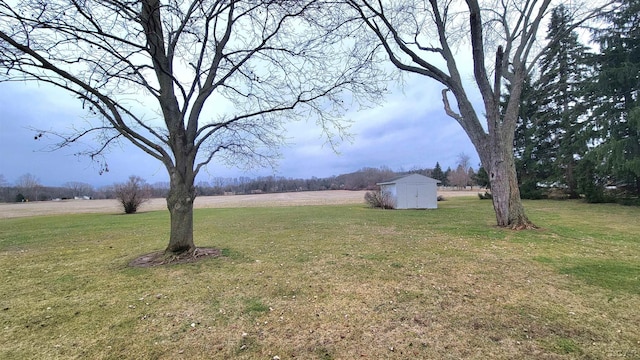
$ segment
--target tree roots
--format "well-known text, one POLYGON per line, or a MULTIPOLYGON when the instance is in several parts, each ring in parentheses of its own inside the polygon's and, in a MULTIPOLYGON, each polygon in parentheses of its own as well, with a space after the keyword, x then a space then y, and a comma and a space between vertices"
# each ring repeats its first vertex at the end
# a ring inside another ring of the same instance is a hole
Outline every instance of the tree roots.
POLYGON ((143 267, 141 268, 188 263, 192 263, 207 258, 214 257, 218 257, 222 254, 221 250, 213 248, 196 248, 191 251, 187 251, 177 254, 167 253, 163 251, 158 251, 143 255, 135 259, 129 263, 129 266, 134 267, 143 267))

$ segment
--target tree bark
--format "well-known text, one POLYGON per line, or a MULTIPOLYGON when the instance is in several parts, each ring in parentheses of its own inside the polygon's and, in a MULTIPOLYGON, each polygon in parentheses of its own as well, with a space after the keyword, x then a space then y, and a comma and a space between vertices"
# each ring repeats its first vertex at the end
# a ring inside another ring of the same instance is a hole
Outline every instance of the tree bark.
POLYGON ((509 177, 510 190, 509 197, 509 209, 508 226, 512 229, 516 230, 535 229, 536 227, 528 218, 525 213, 520 194, 514 162, 512 160, 512 165, 510 166, 509 177))
POLYGON ((510 183, 508 172, 507 155, 504 148, 498 145, 499 141, 493 140, 493 145, 489 147, 491 149, 489 163, 486 167, 489 172, 489 177, 491 189, 493 205, 498 226, 503 227, 509 226, 510 183))
POLYGON ((184 175, 179 173, 175 169, 171 171, 171 184, 167 200, 167 204, 170 214, 170 224, 171 224, 169 244, 165 251, 165 254, 177 255, 187 252, 194 252, 195 246, 193 236, 193 208, 195 197, 195 188, 193 185, 193 180, 186 179, 184 175))
POLYGON ((490 166, 488 167, 494 211, 496 215, 497 225, 501 227, 507 227, 518 230, 536 228, 533 224, 527 217, 521 200, 513 155, 513 150, 512 146, 492 147, 490 166))
POLYGON ((518 230, 535 228, 535 226, 528 218, 525 213, 520 194, 518 183, 514 157, 514 144, 515 125, 516 119, 512 117, 518 112, 508 112, 502 116, 501 121, 495 121, 495 126, 492 130, 489 137, 491 143, 489 147, 490 151, 489 166, 484 166, 488 169, 494 209, 498 226, 518 230))

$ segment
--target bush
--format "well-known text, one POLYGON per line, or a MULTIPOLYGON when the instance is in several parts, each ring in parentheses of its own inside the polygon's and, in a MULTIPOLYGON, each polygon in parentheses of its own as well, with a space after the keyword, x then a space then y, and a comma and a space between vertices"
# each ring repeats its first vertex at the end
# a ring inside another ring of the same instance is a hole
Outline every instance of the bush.
POLYGON ((561 188, 554 187, 547 190, 546 198, 553 200, 565 200, 570 198, 570 195, 565 189, 561 188))
POLYGON ((618 199, 617 202, 618 203, 625 206, 640 206, 640 198, 621 198, 623 199, 618 199))
POLYGON ((538 187, 536 180, 529 180, 524 182, 519 186, 520 194, 522 199, 527 199, 534 200, 543 199, 547 197, 544 190, 538 187))
POLYGON ((128 182, 121 184, 115 184, 115 197, 122 205, 126 214, 131 214, 136 213, 139 207, 150 199, 150 188, 143 179, 137 176, 130 176, 128 182))
POLYGON ((373 191, 366 192, 364 197, 367 204, 373 208, 394 209, 395 205, 390 195, 379 190, 373 191))

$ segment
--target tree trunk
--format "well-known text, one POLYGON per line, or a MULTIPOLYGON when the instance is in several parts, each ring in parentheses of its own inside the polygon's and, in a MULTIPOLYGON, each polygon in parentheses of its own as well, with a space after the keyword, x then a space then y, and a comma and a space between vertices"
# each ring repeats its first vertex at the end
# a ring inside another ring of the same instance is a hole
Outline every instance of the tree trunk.
POLYGON ((497 225, 501 227, 507 227, 518 230, 535 228, 535 225, 527 217, 521 200, 518 183, 513 152, 513 139, 509 135, 497 140, 498 134, 492 134, 493 143, 490 147, 490 163, 488 167, 493 204, 496 216, 497 225))
POLYGON ((534 224, 529 220, 525 213, 521 198, 518 184, 517 175, 513 153, 513 146, 509 147, 510 155, 508 162, 509 164, 508 172, 509 188, 509 207, 508 226, 512 229, 516 230, 531 229, 536 228, 534 224))
POLYGON ((508 168, 503 149, 494 147, 495 145, 491 147, 490 164, 486 167, 489 171, 489 177, 491 189, 493 205, 498 226, 503 227, 509 226, 510 187, 509 175, 508 168))
POLYGON ((193 236, 193 207, 195 196, 195 189, 193 185, 193 181, 190 181, 183 176, 179 174, 174 170, 171 174, 171 183, 169 193, 167 197, 167 204, 170 214, 170 219, 171 227, 169 244, 165 251, 166 254, 171 254, 175 255, 195 251, 195 246, 193 236))
POLYGON ((451 111, 446 96, 446 92, 442 92, 445 109, 449 115, 456 119, 463 128, 471 140, 489 177, 494 209, 498 226, 516 229, 536 228, 528 219, 525 213, 520 196, 513 152, 514 152, 513 143, 518 112, 513 110, 503 118, 497 109, 491 113, 492 119, 486 119, 491 123, 488 136, 483 136, 485 131, 471 126, 478 122, 470 119, 475 119, 474 109, 463 93, 454 91, 462 116, 458 116, 451 111))

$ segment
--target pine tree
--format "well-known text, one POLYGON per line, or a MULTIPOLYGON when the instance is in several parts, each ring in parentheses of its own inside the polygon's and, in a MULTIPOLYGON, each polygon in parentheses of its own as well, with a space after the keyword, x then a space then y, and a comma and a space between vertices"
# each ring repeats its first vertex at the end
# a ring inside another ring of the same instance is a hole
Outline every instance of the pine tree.
POLYGON ((453 170, 450 168, 452 167, 448 167, 446 171, 444 171, 443 175, 442 184, 440 185, 445 186, 449 186, 451 185, 449 181, 449 176, 452 172, 453 170))
POLYGON ((431 174, 431 176, 432 178, 440 181, 442 186, 444 186, 445 181, 445 177, 439 162, 437 162, 431 174))
POLYGON ((581 128, 584 122, 583 89, 588 70, 587 61, 587 48, 579 42, 577 33, 571 30, 572 20, 570 12, 561 5, 553 9, 546 37, 549 43, 541 58, 539 65, 540 78, 534 83, 534 95, 537 113, 534 128, 535 133, 534 137, 539 181, 552 185, 564 185, 569 196, 578 197, 575 171, 577 160, 583 156, 587 150, 586 141, 582 136, 581 128))
POLYGON ((490 188, 489 176, 484 168, 485 167, 480 166, 477 172, 473 178, 476 184, 477 185, 484 188, 490 188))
POLYGON ((640 90, 640 0, 621 0, 614 12, 603 15, 608 24, 605 28, 595 33, 595 39, 599 42, 601 53, 595 59, 597 74, 594 80, 593 99, 595 106, 590 124, 594 132, 593 149, 588 156, 595 166, 595 173, 598 178, 608 178, 610 183, 625 188, 635 196, 640 196, 640 102, 638 98, 640 90))
POLYGON ((539 114, 536 95, 530 80, 527 78, 523 87, 521 99, 520 112, 515 133, 514 142, 514 153, 516 169, 518 176, 521 198, 536 199, 543 197, 542 191, 538 187, 538 182, 545 182, 550 176, 551 164, 548 163, 548 159, 545 155, 544 142, 539 138, 546 137, 547 130, 544 126, 537 118, 539 114))

